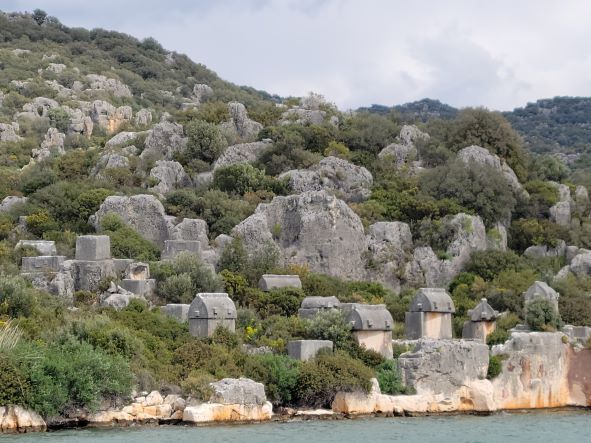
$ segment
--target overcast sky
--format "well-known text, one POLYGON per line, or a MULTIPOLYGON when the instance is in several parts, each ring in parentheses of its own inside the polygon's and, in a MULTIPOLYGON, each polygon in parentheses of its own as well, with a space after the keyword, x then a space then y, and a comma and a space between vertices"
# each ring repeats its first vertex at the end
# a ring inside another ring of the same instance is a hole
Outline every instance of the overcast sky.
POLYGON ((534 100, 559 95, 591 95, 591 1, 555 0, 470 1, 434 0, 238 0, 0 0, 0 9, 7 11, 30 11, 39 7, 68 26, 99 27, 125 32, 139 38, 153 36, 167 49, 187 54, 217 72, 222 78, 284 96, 300 96, 312 91, 320 93, 343 109, 378 104, 393 105, 428 97, 457 106, 485 106, 493 109, 508 110, 534 100))

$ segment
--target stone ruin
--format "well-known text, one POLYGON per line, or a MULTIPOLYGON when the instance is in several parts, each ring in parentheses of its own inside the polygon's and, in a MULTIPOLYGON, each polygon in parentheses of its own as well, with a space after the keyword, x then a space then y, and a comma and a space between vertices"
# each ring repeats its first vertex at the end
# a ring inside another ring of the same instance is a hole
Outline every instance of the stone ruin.
POLYGON ((267 292, 277 288, 284 288, 289 287, 294 288, 301 289, 302 287, 301 281, 298 275, 285 275, 267 274, 263 274, 258 283, 259 288, 264 291, 267 292))
POLYGON ((126 306, 132 298, 142 298, 152 294, 155 288, 155 280, 150 279, 149 266, 145 263, 137 263, 130 259, 115 259, 111 258, 110 237, 105 235, 85 235, 77 237, 76 242, 75 259, 69 260, 64 256, 56 255, 55 243, 51 241, 33 240, 22 240, 17 244, 16 249, 28 247, 33 248, 43 255, 34 257, 22 257, 21 275, 31 281, 34 287, 43 290, 60 297, 72 304, 74 292, 82 290, 97 292, 101 284, 109 279, 114 280, 123 276, 121 287, 111 283, 110 287, 101 297, 101 304, 118 308, 126 306))
POLYGON ((405 336, 409 339, 431 338, 434 339, 451 339, 453 336, 452 321, 452 315, 455 311, 455 306, 450 296, 444 288, 421 288, 413 300, 410 309, 405 315, 405 336))
POLYGON ((485 298, 482 298, 480 303, 473 309, 468 311, 469 320, 464 323, 462 333, 462 339, 476 339, 485 342, 488 335, 490 335, 496 328, 496 320, 499 316, 499 313, 490 306, 485 298))
POLYGON ((587 326, 579 326, 565 325, 562 330, 562 331, 571 341, 586 345, 591 338, 591 327, 587 326))
POLYGON ((226 327, 229 331, 234 332, 237 315, 235 304, 229 297, 227 293, 199 293, 191 303, 188 314, 189 328, 189 333, 195 337, 210 337, 215 331, 218 326, 226 327))
POLYGON ((316 357, 317 353, 323 350, 333 351, 333 342, 329 340, 293 340, 288 342, 288 354, 291 358, 302 361, 306 361, 316 357))
POLYGON ((164 248, 161 255, 162 260, 172 260, 178 256, 181 252, 187 252, 192 254, 201 255, 201 245, 200 241, 196 240, 164 240, 164 248))
POLYGON ((330 310, 339 309, 341 304, 337 297, 332 296, 330 297, 310 296, 304 298, 298 311, 298 316, 303 319, 311 319, 320 312, 324 312, 330 310))
POLYGON ((347 303, 339 305, 347 322, 351 324, 353 337, 355 338, 359 345, 379 353, 385 358, 389 359, 393 358, 392 337, 393 318, 390 313, 383 304, 373 305, 354 303, 347 303))

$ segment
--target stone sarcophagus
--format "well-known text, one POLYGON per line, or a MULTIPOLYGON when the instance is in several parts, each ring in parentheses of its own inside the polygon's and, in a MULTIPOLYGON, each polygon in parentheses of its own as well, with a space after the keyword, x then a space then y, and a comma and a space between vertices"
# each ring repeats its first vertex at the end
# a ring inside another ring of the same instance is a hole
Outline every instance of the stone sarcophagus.
POLYGON ((298 317, 305 319, 312 319, 317 313, 340 308, 340 302, 335 296, 329 297, 310 296, 304 298, 298 311, 298 317))
POLYGON ((235 330, 235 324, 237 316, 236 306, 226 293, 199 293, 190 305, 188 314, 189 328, 189 332, 196 337, 210 337, 218 326, 223 326, 233 333, 235 330))
POLYGON ((386 358, 392 358, 393 354, 392 343, 392 335, 393 319, 390 313, 383 304, 376 305, 372 305, 356 303, 347 303, 339 305, 347 322, 351 324, 352 333, 359 345, 379 353, 386 358))
POLYGON ((450 296, 444 288, 421 288, 411 303, 410 312, 405 313, 405 334, 407 339, 418 339, 422 338, 443 339, 451 339, 453 335, 452 322, 452 315, 455 311, 455 306, 450 296))
POLYGON ((260 279, 258 283, 260 289, 264 291, 269 291, 273 289, 279 288, 283 288, 287 287, 301 289, 302 287, 301 281, 298 275, 284 275, 268 274, 264 274, 260 279))
POLYGON ((462 333, 462 338, 467 339, 474 339, 481 340, 485 342, 488 335, 492 333, 496 328, 496 320, 499 316, 499 313, 490 306, 484 297, 479 304, 473 309, 468 311, 469 320, 464 323, 462 333))

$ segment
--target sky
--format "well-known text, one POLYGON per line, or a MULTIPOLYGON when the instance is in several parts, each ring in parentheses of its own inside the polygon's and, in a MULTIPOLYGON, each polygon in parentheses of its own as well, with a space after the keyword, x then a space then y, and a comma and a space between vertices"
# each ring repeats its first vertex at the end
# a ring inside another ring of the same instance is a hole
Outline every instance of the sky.
POLYGON ((555 0, 465 0, 254 0, 0 0, 0 11, 30 11, 39 7, 68 26, 97 27, 124 32, 139 38, 154 37, 167 49, 186 54, 233 83, 250 86, 283 96, 303 96, 312 91, 323 95, 343 110, 373 104, 394 105, 429 97, 457 107, 480 106, 498 110, 509 110, 538 99, 562 95, 591 96, 591 0, 555 0))

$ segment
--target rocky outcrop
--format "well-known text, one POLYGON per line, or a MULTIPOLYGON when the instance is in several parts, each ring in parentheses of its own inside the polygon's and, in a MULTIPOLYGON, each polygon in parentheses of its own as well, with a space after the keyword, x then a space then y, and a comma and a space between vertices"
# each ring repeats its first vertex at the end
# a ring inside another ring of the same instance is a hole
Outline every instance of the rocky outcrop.
POLYGON ((104 172, 109 169, 122 168, 128 169, 130 164, 128 158, 122 155, 113 153, 106 153, 101 156, 95 166, 91 171, 91 175, 104 179, 105 177, 104 172))
POLYGON ((591 383, 587 376, 591 361, 591 349, 575 349, 570 346, 563 333, 535 332, 528 333, 514 332, 505 344, 493 346, 493 355, 503 356, 502 373, 493 380, 494 396, 497 408, 504 409, 541 408, 569 406, 589 406, 591 402, 591 383))
POLYGON ((285 197, 275 197, 271 203, 259 205, 254 214, 235 227, 232 232, 233 237, 241 237, 247 250, 251 254, 259 253, 267 244, 276 249, 280 256, 280 260, 285 264, 294 263, 307 264, 313 272, 323 273, 349 279, 361 278, 364 273, 364 265, 362 257, 366 249, 364 230, 360 219, 344 202, 324 191, 312 191, 285 197))
POLYGON ((414 169, 420 168, 421 164, 416 146, 416 142, 426 141, 430 139, 429 135, 421 131, 415 125, 404 125, 395 143, 393 143, 387 146, 378 154, 379 158, 394 157, 396 168, 401 168, 408 165, 414 169))
POLYGON ((105 148, 112 148, 129 144, 133 142, 139 135, 144 133, 134 132, 123 131, 110 138, 105 144, 105 148))
POLYGON ((265 421, 272 418, 272 403, 267 402, 263 384, 255 382, 249 379, 241 378, 239 379, 226 379, 210 384, 213 392, 209 402, 194 406, 186 407, 183 414, 183 421, 195 423, 232 421, 233 422, 256 421, 265 421))
POLYGON ((23 112, 18 114, 16 118, 23 118, 21 117, 32 119, 43 118, 47 118, 49 110, 55 108, 59 107, 59 103, 55 100, 44 97, 35 97, 32 102, 26 103, 23 107, 23 112))
POLYGON ((550 219, 559 225, 569 227, 571 223, 573 207, 575 209, 575 204, 571 197, 569 187, 566 185, 553 182, 547 182, 554 186, 558 194, 558 201, 549 209, 550 215, 550 219))
POLYGON ((152 113, 149 109, 143 108, 136 113, 136 114, 134 118, 134 122, 136 126, 138 126, 143 127, 148 126, 152 123, 152 119, 153 119, 152 113))
POLYGON ((53 154, 59 155, 63 155, 65 152, 64 148, 65 134, 61 133, 55 128, 49 128, 39 149, 32 149, 32 156, 35 162, 43 161, 48 158, 53 154))
POLYGON ((113 94, 113 96, 120 98, 123 97, 132 97, 131 91, 127 85, 116 79, 111 78, 107 78, 106 76, 94 74, 89 74, 85 77, 89 84, 89 89, 97 91, 104 91, 113 94))
POLYGON ((16 433, 39 432, 46 431, 47 427, 45 422, 40 415, 31 410, 28 410, 19 406, 0 406, 0 433, 16 433))
POLYGON ((410 262, 405 265, 404 278, 408 286, 417 287, 425 286, 432 287, 444 287, 460 272, 469 259, 472 252, 485 250, 489 247, 484 225, 480 217, 459 213, 446 221, 446 229, 455 233, 445 252, 448 258, 440 260, 430 246, 417 247, 410 262))
POLYGON ((0 203, 0 213, 4 213, 9 211, 18 205, 21 205, 27 202, 28 198, 27 197, 11 196, 6 196, 0 203))
POLYGON ((229 121, 222 123, 221 129, 232 138, 234 138, 245 141, 254 140, 259 132, 263 127, 260 123, 254 121, 249 118, 245 107, 243 104, 236 102, 230 102, 228 106, 230 117, 229 121))
POLYGON ((531 246, 526 249, 523 254, 528 257, 535 257, 539 258, 550 257, 564 257, 566 253, 566 244, 563 240, 559 240, 556 245, 552 247, 545 245, 539 245, 531 246))
POLYGON ((379 281, 397 292, 401 290, 400 271, 412 255, 412 237, 409 225, 401 222, 379 222, 370 226, 368 234, 366 238, 369 255, 369 263, 367 263, 367 279, 379 281))
POLYGON ((252 163, 258 160, 263 153, 273 145, 269 140, 264 140, 259 142, 246 143, 238 144, 227 147, 220 157, 213 163, 213 170, 226 166, 243 163, 252 163))
POLYGON ((91 104, 90 116, 94 124, 105 130, 109 133, 116 132, 121 125, 131 121, 133 112, 131 106, 124 106, 116 107, 109 103, 103 100, 96 100, 91 104))
POLYGON ((155 164, 155 167, 150 170, 150 178, 157 182, 157 184, 149 189, 152 191, 162 195, 166 194, 178 188, 189 186, 191 185, 191 181, 185 172, 181 164, 175 161, 158 160, 155 164))
POLYGON ((156 243, 162 247, 164 243, 169 237, 169 223, 162 204, 157 198, 151 195, 145 195, 141 194, 132 196, 111 196, 107 197, 98 210, 88 221, 99 231, 102 218, 109 213, 113 213, 120 217, 124 222, 133 228, 145 238, 156 243))
POLYGON ((303 125, 320 125, 323 123, 326 116, 326 112, 321 110, 315 109, 305 109, 297 107, 289 109, 283 113, 279 122, 280 125, 298 124, 303 125))
POLYGON ((355 165, 345 160, 330 156, 323 159, 316 165, 309 169, 303 170, 294 170, 288 171, 280 175, 278 179, 287 179, 291 190, 298 193, 309 191, 316 191, 325 190, 335 194, 339 198, 344 200, 357 202, 366 200, 371 194, 371 187, 373 184, 373 178, 370 172, 366 168, 355 165))
POLYGON ((178 124, 164 121, 157 124, 153 127, 145 141, 145 146, 140 158, 146 161, 150 160, 154 161, 159 160, 172 160, 174 155, 183 150, 187 143, 187 138, 184 137, 183 127, 178 124))
POLYGON ((14 122, 9 124, 5 123, 0 123, 0 142, 15 142, 23 139, 18 135, 20 128, 18 122, 14 122))
POLYGON ((526 198, 529 196, 519 181, 515 173, 510 166, 508 166, 504 160, 500 159, 497 155, 493 154, 487 149, 476 145, 472 145, 461 150, 457 153, 457 158, 468 165, 472 162, 482 166, 487 166, 500 172, 504 177, 510 187, 516 195, 520 195, 526 198))

